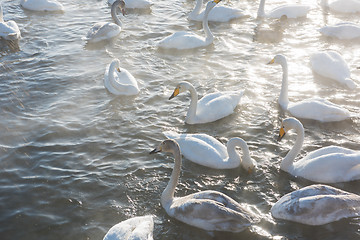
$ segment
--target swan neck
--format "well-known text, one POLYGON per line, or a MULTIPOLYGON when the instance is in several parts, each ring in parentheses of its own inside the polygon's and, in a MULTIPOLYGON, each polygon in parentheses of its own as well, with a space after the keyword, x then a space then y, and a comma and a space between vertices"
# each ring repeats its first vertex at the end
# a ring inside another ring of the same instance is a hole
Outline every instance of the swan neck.
POLYGON ((321 0, 320 5, 321 7, 326 8, 328 7, 328 0, 321 0))
POLYGON ((1 3, 0 5, 0 22, 4 22, 3 15, 3 9, 1 3))
POLYGON ((181 157, 180 148, 173 148, 172 151, 173 154, 175 159, 174 167, 169 181, 167 186, 163 192, 161 196, 161 202, 163 206, 166 206, 173 201, 174 197, 174 194, 176 186, 177 185, 180 174, 181 168, 181 157))
POLYGON ((265 4, 265 0, 261 0, 259 6, 257 14, 257 17, 265 17, 265 9, 264 11, 265 4))
POLYGON ((202 22, 203 26, 203 27, 205 34, 205 40, 208 44, 209 43, 213 42, 214 37, 208 25, 208 17, 210 12, 213 7, 209 7, 211 8, 207 8, 204 14, 203 23, 202 22))
POLYGON ((198 99, 198 95, 195 89, 192 85, 189 85, 188 89, 190 93, 190 97, 191 97, 189 110, 188 110, 186 118, 189 123, 190 120, 190 123, 195 118, 196 114, 198 99))
POLYGON ((242 162, 246 162, 248 166, 253 164, 252 163, 249 151, 247 144, 243 141, 232 141, 232 139, 230 139, 227 145, 227 150, 229 157, 229 165, 232 165, 234 168, 239 166, 242 162), (240 147, 240 150, 241 148, 243 154, 242 159, 242 161, 241 162, 241 158, 239 154, 236 150, 236 147, 240 147))
POLYGON ((281 63, 282 68, 283 72, 282 81, 281 90, 279 98, 279 103, 283 109, 287 109, 289 103, 288 96, 288 69, 287 62, 285 61, 281 63))
POLYGON ((196 3, 195 7, 189 15, 189 17, 193 17, 194 18, 199 15, 199 13, 201 9, 202 4, 202 0, 197 0, 196 3))
POLYGON ((287 172, 289 172, 293 165, 293 163, 296 157, 300 152, 303 144, 304 138, 304 129, 300 123, 298 124, 296 124, 296 126, 294 128, 297 134, 297 136, 293 148, 290 150, 282 161, 280 167, 283 170, 287 172))
POLYGON ((121 27, 123 26, 122 23, 117 14, 117 10, 120 4, 120 2, 116 1, 115 1, 112 6, 111 9, 111 15, 115 23, 121 27))

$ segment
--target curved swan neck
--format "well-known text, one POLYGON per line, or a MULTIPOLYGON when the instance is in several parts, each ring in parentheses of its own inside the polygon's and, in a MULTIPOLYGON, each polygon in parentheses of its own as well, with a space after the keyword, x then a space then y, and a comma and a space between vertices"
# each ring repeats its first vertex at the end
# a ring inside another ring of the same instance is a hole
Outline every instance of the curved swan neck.
POLYGON ((186 118, 191 124, 191 120, 195 118, 196 114, 198 99, 198 95, 194 87, 190 84, 187 87, 187 88, 190 93, 190 97, 191 97, 189 110, 188 110, 186 118))
POLYGON ((194 18, 199 15, 199 13, 201 9, 202 4, 202 0, 197 0, 195 7, 191 13, 189 15, 190 18, 194 18))
POLYGON ((287 172, 289 172, 289 171, 293 164, 293 162, 301 150, 303 144, 304 138, 304 129, 300 122, 294 122, 293 129, 296 131, 297 135, 294 146, 293 147, 287 154, 280 164, 280 168, 283 170, 287 172))
POLYGON ((280 63, 282 67, 283 73, 282 81, 281 90, 278 102, 280 102, 279 103, 283 109, 287 109, 289 103, 288 96, 288 68, 286 59, 283 59, 285 60, 280 63))
MULTIPOLYGON (((207 43, 211 43, 213 41, 214 37, 208 25, 208 17, 211 10, 215 5, 207 5, 204 15, 203 22, 203 27, 205 34, 205 40, 207 43)), ((209 3, 211 3, 210 1, 209 3)))
POLYGON ((111 15, 116 24, 120 26, 121 27, 123 26, 122 23, 117 15, 117 10, 120 4, 120 2, 119 1, 115 1, 112 6, 111 9, 111 15))
POLYGON ((251 159, 249 149, 247 143, 243 140, 239 138, 233 138, 229 140, 227 144, 227 150, 229 157, 229 164, 237 167, 238 166, 242 163, 242 165, 251 166, 253 165, 253 163, 251 159), (236 150, 236 148, 237 146, 241 148, 243 154, 242 157, 242 162, 240 156, 236 150))
POLYGON ((265 4, 265 0, 261 0, 259 6, 257 14, 258 19, 260 17, 265 17, 265 9, 264 11, 265 4))
POLYGON ((4 22, 3 15, 3 9, 1 3, 0 5, 0 22, 4 22))
POLYGON ((174 167, 169 181, 167 186, 163 192, 161 196, 161 202, 163 206, 166 206, 170 201, 171 203, 174 197, 174 194, 176 186, 177 185, 180 174, 181 168, 181 156, 180 149, 177 145, 177 147, 172 148, 172 152, 174 156, 175 160, 174 167))

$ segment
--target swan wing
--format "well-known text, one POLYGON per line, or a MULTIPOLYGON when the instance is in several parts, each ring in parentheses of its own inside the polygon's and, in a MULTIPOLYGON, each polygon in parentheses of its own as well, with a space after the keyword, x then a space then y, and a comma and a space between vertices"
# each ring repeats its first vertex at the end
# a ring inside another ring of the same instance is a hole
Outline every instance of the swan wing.
POLYGON ((27 1, 22 1, 21 4, 23 7, 29 10, 36 11, 63 11, 64 9, 63 5, 57 1, 55 0, 25 0, 27 1))
POLYGON ((253 223, 258 221, 258 218, 254 217, 253 213, 242 207, 233 200, 225 195, 225 198, 221 193, 217 193, 214 191, 206 191, 179 198, 171 207, 175 218, 185 223, 210 231, 223 231, 238 232, 242 231, 253 223), (231 207, 236 203, 236 209, 231 207))
POLYGON ((199 36, 191 32, 188 32, 182 31, 180 32, 176 32, 160 41, 158 46, 162 48, 174 49, 178 49, 183 50, 188 49, 195 48, 207 45, 205 38, 199 36))
POLYGON ((356 0, 337 0, 339 1, 334 1, 329 4, 329 8, 333 11, 335 12, 348 13, 353 13, 360 12, 360 1, 356 0))
POLYGON ((356 24, 348 22, 343 22, 345 23, 341 23, 331 26, 326 26, 319 29, 320 33, 327 36, 334 37, 344 40, 348 40, 358 38, 360 37, 360 26, 356 24))
POLYGON ((294 116, 298 118, 308 119, 312 119, 317 120, 322 122, 339 121, 344 120, 351 117, 349 111, 343 108, 324 99, 308 99, 303 101, 291 104, 288 108, 288 111, 294 116))
POLYGON ((350 193, 325 185, 313 185, 290 193, 283 196, 271 209, 272 217, 298 222, 309 225, 321 225, 335 221, 343 218, 359 216, 360 214, 360 196, 350 193))
POLYGON ((315 158, 308 158, 302 159, 294 163, 294 168, 293 175, 302 177, 316 182, 327 183, 345 182, 360 179, 360 152, 357 152, 348 154, 348 153, 337 152, 335 153, 330 153, 318 156, 315 153, 315 158))
POLYGON ((198 101, 196 116, 197 116, 200 122, 208 122, 215 121, 222 118, 227 116, 233 113, 235 108, 239 104, 242 94, 243 96, 243 91, 235 92, 229 91, 227 92, 218 92, 205 95, 205 96, 198 101))
MULTIPOLYGON (((208 21, 219 22, 227 22, 238 18, 246 17, 250 16, 246 14, 240 10, 224 6, 215 6, 210 12, 208 16, 208 21)), ((202 21, 204 17, 204 11, 200 12, 196 17, 191 18, 191 20, 198 21, 202 21)))
POLYGON ((11 40, 18 39, 20 36, 20 31, 17 25, 14 21, 9 21, 7 22, 0 22, 0 37, 3 37, 4 39, 11 40))
POLYGON ((131 239, 144 240, 153 240, 153 226, 154 228, 153 216, 149 215, 147 216, 134 217, 119 223, 110 228, 106 235, 104 236, 103 240, 131 239))
POLYGON ((121 27, 116 24, 107 22, 98 22, 100 23, 95 23, 91 29, 88 32, 85 39, 91 42, 97 42, 115 37, 116 36, 121 32, 121 27))
POLYGON ((280 18, 285 15, 288 17, 286 18, 293 18, 306 17, 307 14, 310 9, 310 7, 306 5, 292 4, 288 4, 290 5, 285 5, 274 8, 273 10, 268 13, 267 12, 267 17, 272 18, 280 18))

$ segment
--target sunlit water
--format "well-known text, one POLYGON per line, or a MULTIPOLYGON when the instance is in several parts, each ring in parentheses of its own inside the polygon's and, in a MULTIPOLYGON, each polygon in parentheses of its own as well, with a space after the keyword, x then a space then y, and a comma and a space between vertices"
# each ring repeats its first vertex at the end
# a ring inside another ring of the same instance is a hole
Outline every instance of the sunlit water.
MULTIPOLYGON (((172 1, 168 0, 153 1, 151 12, 130 11, 123 20, 124 29, 114 41, 88 47, 82 39, 94 22, 111 21, 110 8, 105 0, 74 1, 62 0, 65 10, 64 14, 36 13, 24 10, 19 5, 19 1, 3 0, 4 16, 17 22, 22 33, 19 52, 12 52, 4 48, 0 56, 0 239, 101 239, 111 226, 130 217, 148 214, 155 215, 154 239, 360 239, 360 219, 347 219, 322 226, 314 227, 272 219, 269 209, 282 195, 313 183, 292 176, 279 169, 280 161, 294 144, 295 134, 291 133, 280 143, 276 141, 280 121, 290 115, 280 109, 277 102, 280 90, 282 71, 279 65, 266 65, 276 54, 281 53, 287 56, 289 68, 289 97, 291 102, 310 97, 323 97, 348 109, 354 116, 360 112, 360 88, 351 91, 340 85, 313 74, 309 66, 309 56, 316 51, 331 49, 339 51, 348 63, 354 78, 360 80, 360 41, 342 41, 321 37, 316 30, 324 25, 345 21, 360 22, 359 15, 339 15, 325 13, 314 0, 301 1, 314 7, 305 19, 287 21, 281 24, 275 20, 256 20, 258 1, 224 1, 219 3, 247 10, 253 17, 222 24, 209 24, 215 36, 214 44, 207 48, 183 53, 159 51, 156 45, 161 39, 176 31, 189 30, 202 35, 201 24, 190 23, 186 18, 194 4, 193 0, 172 1), (173 157, 165 154, 151 155, 147 154, 164 138, 162 131, 170 129, 180 132, 207 133, 226 143, 229 138, 238 136, 247 141, 252 156, 258 163, 258 169, 251 175, 241 168, 227 171, 205 168, 184 159, 181 178, 176 192, 178 196, 209 189, 224 192, 239 202, 253 203, 262 213, 262 222, 240 233, 208 233, 170 218, 160 205, 160 195, 167 183, 173 167, 173 157), (179 81, 190 81, 196 88, 200 96, 218 90, 246 90, 241 104, 232 115, 213 123, 198 125, 186 125, 184 121, 189 102, 189 93, 182 94, 169 102, 168 98, 179 81), (141 92, 136 97, 116 97, 105 90, 103 84, 104 70, 113 58, 119 58, 122 65, 137 78, 141 92)), ((321 147, 333 144, 356 150, 360 149, 360 118, 354 117, 350 120, 334 123, 322 123, 314 121, 302 121, 305 128, 305 140, 301 155, 321 147)), ((332 185, 360 195, 360 181, 332 185)), ((287 1, 267 1, 266 9, 271 9, 287 1)))

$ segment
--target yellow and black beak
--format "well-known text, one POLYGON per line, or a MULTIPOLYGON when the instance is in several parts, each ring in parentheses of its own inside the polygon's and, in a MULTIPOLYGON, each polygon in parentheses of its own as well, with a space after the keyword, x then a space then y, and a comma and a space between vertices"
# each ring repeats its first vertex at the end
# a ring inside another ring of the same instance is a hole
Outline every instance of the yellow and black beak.
POLYGON ((116 69, 119 73, 120 71, 121 73, 120 68, 117 68, 116 69))
POLYGON ((217 5, 221 0, 214 0, 214 1, 217 5))
POLYGON ((277 141, 281 141, 281 139, 285 136, 286 132, 285 133, 284 127, 281 127, 277 141))
POLYGON ((175 97, 179 94, 179 89, 180 88, 176 87, 173 93, 169 98, 169 100, 170 100, 175 97))
POLYGON ((157 153, 162 151, 162 148, 160 147, 158 147, 156 148, 149 153, 150 154, 152 154, 157 153))
POLYGON ((267 63, 267 65, 273 64, 275 60, 275 58, 272 59, 272 60, 267 63))

